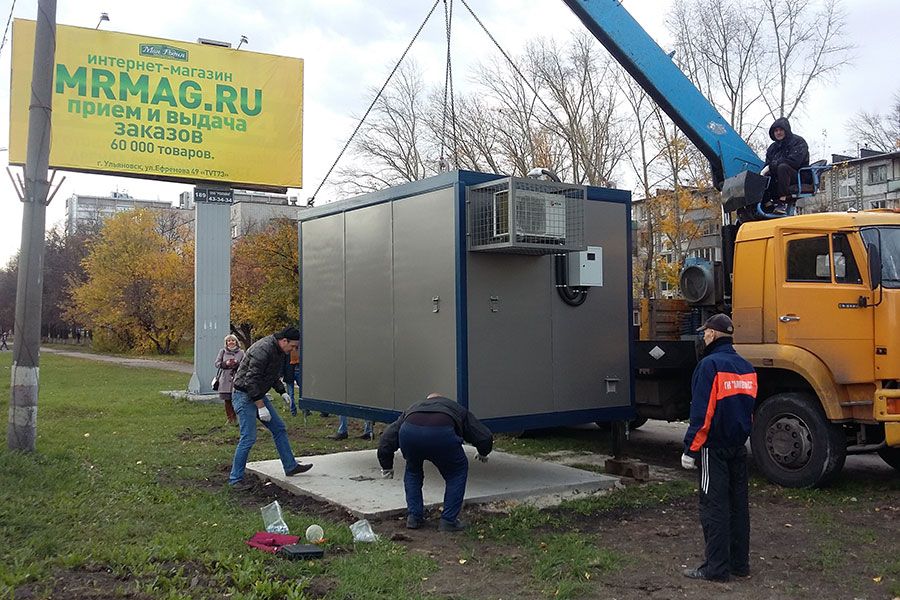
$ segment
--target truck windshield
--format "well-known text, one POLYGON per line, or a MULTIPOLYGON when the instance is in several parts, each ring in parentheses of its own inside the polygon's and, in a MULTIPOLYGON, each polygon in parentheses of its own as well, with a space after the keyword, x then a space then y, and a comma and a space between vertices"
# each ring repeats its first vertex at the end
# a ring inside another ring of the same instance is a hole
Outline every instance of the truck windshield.
POLYGON ((885 288, 900 288, 900 227, 875 227, 873 228, 865 228, 861 232, 866 245, 872 244, 880 248, 880 252, 882 264, 882 283, 885 288))

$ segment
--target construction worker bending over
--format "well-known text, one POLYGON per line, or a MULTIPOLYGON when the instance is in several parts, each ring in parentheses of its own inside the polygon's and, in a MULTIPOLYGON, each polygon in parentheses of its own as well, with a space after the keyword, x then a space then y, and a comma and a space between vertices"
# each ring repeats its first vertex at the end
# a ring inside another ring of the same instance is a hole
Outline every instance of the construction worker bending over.
POLYGON ((424 461, 432 461, 445 481, 445 493, 439 530, 449 532, 462 531, 465 527, 458 518, 464 499, 468 470, 468 461, 462 446, 463 441, 473 444, 477 451, 476 459, 485 463, 494 443, 492 433, 466 408, 436 393, 428 394, 426 400, 413 405, 385 430, 380 439, 377 454, 384 478, 393 478, 394 453, 399 448, 406 462, 404 485, 408 512, 406 528, 417 529, 425 522, 422 488, 424 480, 424 461))

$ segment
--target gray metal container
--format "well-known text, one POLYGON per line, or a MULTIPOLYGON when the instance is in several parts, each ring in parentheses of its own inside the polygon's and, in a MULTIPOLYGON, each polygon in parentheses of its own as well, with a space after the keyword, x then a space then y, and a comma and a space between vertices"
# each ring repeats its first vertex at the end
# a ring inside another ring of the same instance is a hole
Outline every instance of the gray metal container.
POLYGON ((629 331, 631 312, 630 193, 618 190, 584 187, 583 232, 576 232, 577 246, 602 246, 603 286, 590 288, 585 302, 576 308, 562 302, 554 285, 553 255, 472 251, 468 240, 472 221, 466 188, 502 179, 495 175, 458 171, 302 212, 300 224, 302 404, 311 409, 387 421, 431 392, 439 392, 464 404, 495 431, 518 430, 633 417, 629 331))

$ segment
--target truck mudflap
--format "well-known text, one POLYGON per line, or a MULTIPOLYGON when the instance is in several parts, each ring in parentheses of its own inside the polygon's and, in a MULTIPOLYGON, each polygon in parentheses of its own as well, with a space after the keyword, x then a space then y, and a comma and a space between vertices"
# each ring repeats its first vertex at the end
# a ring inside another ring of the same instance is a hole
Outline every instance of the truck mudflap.
POLYGON ((888 389, 883 388, 876 390, 874 397, 874 415, 877 420, 884 422, 885 430, 885 441, 888 446, 893 447, 900 447, 900 389, 888 389))

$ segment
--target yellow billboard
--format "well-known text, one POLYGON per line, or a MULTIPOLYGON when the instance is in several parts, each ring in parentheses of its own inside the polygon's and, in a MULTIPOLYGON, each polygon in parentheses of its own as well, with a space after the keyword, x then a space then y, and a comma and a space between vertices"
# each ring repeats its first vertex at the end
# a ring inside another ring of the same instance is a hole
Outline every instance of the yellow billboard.
MULTIPOLYGON (((276 56, 205 45, 60 25, 57 30, 52 109, 51 168, 115 174, 189 182, 219 182, 248 187, 302 187, 302 59, 276 56)), ((25 163, 35 31, 35 21, 16 19, 13 28, 9 155, 11 164, 25 163)))

